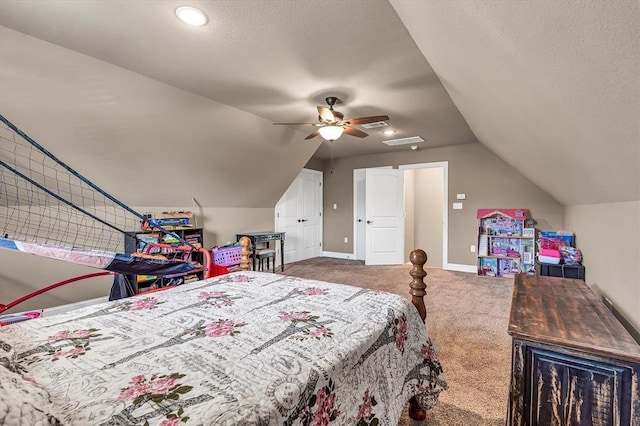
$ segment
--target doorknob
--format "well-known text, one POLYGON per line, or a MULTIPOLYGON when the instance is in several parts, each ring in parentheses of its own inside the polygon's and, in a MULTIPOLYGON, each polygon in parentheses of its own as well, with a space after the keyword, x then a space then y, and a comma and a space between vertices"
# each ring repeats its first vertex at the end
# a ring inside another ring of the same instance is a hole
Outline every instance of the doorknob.
POLYGON ((361 219, 357 219, 357 223, 358 222, 360 223, 364 221, 361 219))
POLYGON ((299 219, 296 221, 299 223, 302 221, 299 219))
POLYGON ((369 224, 374 223, 374 221, 367 220, 366 223, 369 224))
POLYGON ((306 219, 302 219, 301 222, 305 222, 308 220, 306 219))

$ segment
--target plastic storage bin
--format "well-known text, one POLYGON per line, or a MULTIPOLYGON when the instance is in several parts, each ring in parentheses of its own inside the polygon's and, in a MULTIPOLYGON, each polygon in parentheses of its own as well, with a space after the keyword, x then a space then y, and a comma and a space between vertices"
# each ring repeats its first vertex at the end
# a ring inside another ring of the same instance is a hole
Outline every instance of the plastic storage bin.
MULTIPOLYGON (((547 230, 545 231, 540 231, 539 236, 540 242, 544 239, 549 240, 558 240, 565 243, 570 246, 574 248, 574 233, 567 231, 553 231, 547 230)), ((540 247, 543 248, 553 248, 557 249, 557 247, 540 247)))
POLYGON ((241 250, 241 246, 233 246, 229 247, 223 247, 212 251, 213 260, 216 265, 224 266, 228 266, 240 264, 241 256, 240 257, 241 250))

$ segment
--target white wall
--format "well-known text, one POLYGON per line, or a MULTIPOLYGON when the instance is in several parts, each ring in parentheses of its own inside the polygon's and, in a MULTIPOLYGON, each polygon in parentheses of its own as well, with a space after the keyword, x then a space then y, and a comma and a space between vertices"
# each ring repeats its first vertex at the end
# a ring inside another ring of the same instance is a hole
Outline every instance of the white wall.
POLYGON ((600 294, 606 295, 636 330, 640 331, 640 201, 570 206, 565 209, 564 228, 576 233, 576 246, 582 251, 586 277, 586 282, 600 294))

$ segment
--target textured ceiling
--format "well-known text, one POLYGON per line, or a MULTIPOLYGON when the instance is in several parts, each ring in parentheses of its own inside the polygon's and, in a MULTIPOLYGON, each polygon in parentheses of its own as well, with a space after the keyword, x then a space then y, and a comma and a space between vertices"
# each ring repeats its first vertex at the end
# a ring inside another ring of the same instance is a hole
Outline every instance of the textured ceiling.
POLYGON ((479 141, 566 205, 640 199, 638 2, 573 2, 365 1, 44 1, 0 1, 0 112, 48 148, 97 182, 106 185, 131 205, 190 205, 192 196, 205 206, 271 207, 312 154, 324 158, 408 149, 386 147, 380 130, 372 130, 365 140, 346 136, 331 144, 302 140, 313 129, 273 126, 271 122, 316 120, 316 107, 329 95, 336 95, 344 102, 336 108, 349 117, 388 114, 396 137, 423 136, 426 148, 479 141), (172 12, 183 3, 195 5, 207 12, 210 22, 206 27, 190 28, 176 20, 172 12), (160 186, 147 184, 149 175, 158 180, 160 186))
POLYGON ((392 1, 394 7, 480 142, 557 199, 568 205, 640 200, 640 2, 636 1, 515 1, 511 2, 437 1, 414 2, 392 1))
MULTIPOLYGON (((316 105, 326 105, 324 100, 327 95, 337 95, 343 103, 338 108, 347 118, 385 114, 392 117, 388 124, 398 131, 393 138, 420 135, 433 147, 477 141, 389 3, 361 1, 336 2, 244 1, 213 1, 187 2, 198 6, 208 14, 210 21, 205 27, 189 27, 175 19, 174 9, 184 2, 174 1, 151 2, 139 1, 115 2, 60 1, 32 2, 3 0, 0 23, 5 26, 247 112, 271 122, 314 122, 317 116, 316 105)), ((382 144, 383 137, 379 129, 365 139, 346 137, 333 145, 334 157, 363 153, 395 150, 382 144)), ((300 144, 315 128, 298 126, 300 144)), ((327 159, 329 151, 323 148, 316 154, 327 159)))

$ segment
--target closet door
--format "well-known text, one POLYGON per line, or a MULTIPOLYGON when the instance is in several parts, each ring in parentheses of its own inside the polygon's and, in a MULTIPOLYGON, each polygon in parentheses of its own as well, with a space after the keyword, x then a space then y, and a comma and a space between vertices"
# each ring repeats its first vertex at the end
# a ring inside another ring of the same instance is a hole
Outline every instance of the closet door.
POLYGON ((322 255, 322 172, 303 169, 282 197, 276 206, 276 231, 285 232, 285 264, 322 255))
POLYGON ((321 215, 322 207, 322 174, 315 173, 303 170, 298 178, 299 182, 298 205, 300 216, 299 230, 300 242, 300 256, 299 260, 322 256, 321 240, 322 236, 322 219, 321 215))
MULTIPOLYGON (((289 187, 276 206, 276 232, 285 232, 284 255, 284 260, 285 264, 299 260, 299 245, 298 228, 300 217, 298 206, 299 185, 297 179, 289 187)), ((280 256, 275 257, 279 260, 280 256)))

